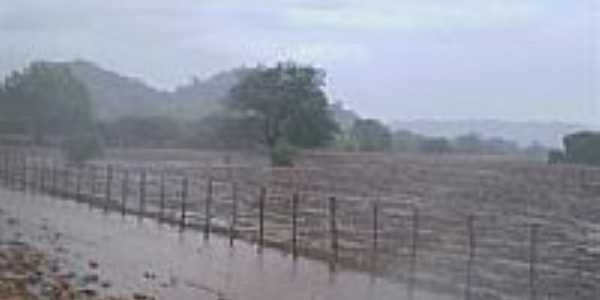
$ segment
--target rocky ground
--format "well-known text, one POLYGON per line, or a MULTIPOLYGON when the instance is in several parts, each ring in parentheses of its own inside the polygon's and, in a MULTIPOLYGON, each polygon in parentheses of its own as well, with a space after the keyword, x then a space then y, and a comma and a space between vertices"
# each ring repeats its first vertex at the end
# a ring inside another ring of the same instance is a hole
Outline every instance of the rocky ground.
MULTIPOLYGON (((24 243, 16 242, 4 242, 0 247, 0 300, 34 300, 41 299, 64 300, 75 300, 96 299, 115 300, 126 299, 143 300, 156 299, 152 296, 134 293, 130 296, 105 296, 94 287, 106 287, 107 282, 101 283, 98 277, 93 275, 88 275, 78 278, 76 274, 67 270, 63 270, 57 262, 42 252, 24 243)), ((98 268, 94 262, 90 262, 90 269, 98 268)))

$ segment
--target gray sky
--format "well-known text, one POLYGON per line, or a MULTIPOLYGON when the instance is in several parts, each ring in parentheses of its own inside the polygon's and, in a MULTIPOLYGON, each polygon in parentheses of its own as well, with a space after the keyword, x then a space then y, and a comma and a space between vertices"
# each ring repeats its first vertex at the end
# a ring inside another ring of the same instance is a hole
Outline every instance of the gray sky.
POLYGON ((0 74, 22 67, 31 60, 46 59, 58 60, 85 59, 130 76, 138 77, 157 87, 170 88, 187 81, 194 74, 204 77, 221 70, 245 64, 267 63, 283 59, 293 59, 327 68, 329 76, 328 93, 364 115, 388 120, 414 118, 497 118, 513 120, 559 120, 600 124, 599 111, 599 54, 593 42, 600 39, 598 0, 263 0, 160 0, 1 0, 0 5, 0 74))

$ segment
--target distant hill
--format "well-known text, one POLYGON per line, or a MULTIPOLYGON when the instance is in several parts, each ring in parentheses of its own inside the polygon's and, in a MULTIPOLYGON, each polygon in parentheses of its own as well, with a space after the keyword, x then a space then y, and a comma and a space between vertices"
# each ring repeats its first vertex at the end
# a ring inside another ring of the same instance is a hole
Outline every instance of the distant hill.
MULTIPOLYGON (((86 85, 90 93, 97 117, 101 120, 113 120, 125 116, 161 116, 165 115, 179 119, 192 120, 200 119, 223 108, 222 101, 233 87, 253 70, 252 68, 238 68, 216 74, 204 80, 193 78, 190 83, 178 87, 173 91, 162 91, 149 86, 138 79, 124 76, 112 71, 106 70, 93 63, 84 61, 73 61, 75 62, 55 63, 66 65, 76 77, 86 85)), ((358 116, 355 112, 344 108, 340 103, 331 104, 331 110, 334 117, 344 129, 350 128, 358 116)))
POLYGON ((112 71, 105 70, 93 63, 84 61, 74 61, 76 62, 56 63, 66 65, 76 77, 88 87, 97 117, 101 120, 112 120, 126 115, 149 116, 167 115, 181 119, 199 119, 221 108, 221 100, 226 96, 228 92, 250 69, 236 69, 220 73, 205 80, 194 79, 191 83, 178 87, 172 92, 158 90, 135 78, 127 77, 112 71))
POLYGON ((429 136, 438 136, 452 138, 457 136, 471 133, 475 133, 485 137, 499 137, 504 139, 516 141, 520 146, 528 146, 535 142, 548 147, 560 147, 562 144, 562 137, 567 134, 581 130, 589 129, 592 127, 581 124, 574 124, 558 122, 515 122, 496 120, 410 120, 408 121, 395 121, 390 124, 393 129, 402 129, 409 130, 416 133, 429 136))
POLYGON ((81 61, 64 63, 71 71, 75 77, 84 83, 87 87, 94 105, 95 113, 98 118, 103 120, 110 119, 115 119, 122 116, 135 113, 141 115, 158 115, 166 112, 171 95, 169 93, 157 90, 148 86, 139 80, 133 78, 122 76, 114 72, 108 71, 101 68, 92 63, 81 61))

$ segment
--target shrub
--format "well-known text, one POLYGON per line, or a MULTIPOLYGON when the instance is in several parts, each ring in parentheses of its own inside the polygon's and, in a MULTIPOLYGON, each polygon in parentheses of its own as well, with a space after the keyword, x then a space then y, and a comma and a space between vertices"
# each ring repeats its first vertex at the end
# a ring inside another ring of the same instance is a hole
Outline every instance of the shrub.
POLYGON ((101 155, 103 147, 97 135, 92 133, 87 134, 79 134, 66 138, 62 146, 62 149, 66 159, 72 162, 77 163, 82 163, 88 160, 92 159, 101 155))
POLYGON ((272 150, 271 153, 271 160, 273 166, 285 167, 289 167, 293 166, 293 159, 296 153, 297 149, 287 142, 278 142, 272 150))

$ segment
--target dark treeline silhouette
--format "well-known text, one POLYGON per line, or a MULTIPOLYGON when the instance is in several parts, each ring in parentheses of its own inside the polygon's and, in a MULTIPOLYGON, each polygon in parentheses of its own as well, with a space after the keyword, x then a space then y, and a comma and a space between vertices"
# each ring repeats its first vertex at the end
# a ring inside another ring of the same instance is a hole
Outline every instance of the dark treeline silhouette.
POLYGON ((548 149, 536 144, 525 148, 503 138, 484 138, 474 132, 453 138, 428 136, 405 130, 393 130, 381 121, 374 119, 363 119, 355 112, 346 108, 339 102, 331 103, 324 92, 325 72, 317 68, 293 63, 280 63, 270 67, 240 68, 218 74, 203 81, 197 79, 170 92, 155 90, 134 79, 103 70, 93 64, 79 61, 70 63, 37 62, 8 76, 0 86, 0 135, 3 143, 63 146, 67 154, 76 160, 82 160, 100 153, 103 146, 118 147, 180 148, 265 150, 273 160, 289 166, 294 150, 316 147, 347 151, 377 151, 440 154, 455 153, 466 154, 525 155, 537 158, 546 157, 548 149))
POLYGON ((584 164, 596 166, 600 166, 600 132, 582 131, 564 137, 563 141, 564 151, 556 150, 551 151, 548 156, 549 163, 553 164, 556 163, 569 163, 584 164))

